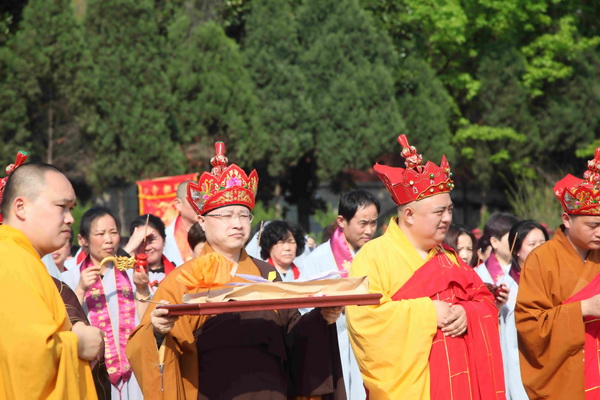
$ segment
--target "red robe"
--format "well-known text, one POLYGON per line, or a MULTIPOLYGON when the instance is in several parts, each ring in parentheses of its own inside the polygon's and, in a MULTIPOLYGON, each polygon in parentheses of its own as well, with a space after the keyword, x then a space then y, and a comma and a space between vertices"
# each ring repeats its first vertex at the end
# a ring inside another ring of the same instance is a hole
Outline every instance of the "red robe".
MULTIPOLYGON (((498 312, 492 295, 473 269, 466 264, 458 257, 459 265, 451 261, 445 253, 440 251, 415 272, 411 278, 391 298, 395 301, 421 298, 425 297, 463 306, 467 315, 467 333, 457 338, 445 336, 439 328, 433 340, 429 358, 431 381, 431 399, 465 399, 476 400, 505 399, 505 390, 502 361, 498 330, 498 312)), ((451 248, 444 245, 445 250, 453 252, 451 248)))

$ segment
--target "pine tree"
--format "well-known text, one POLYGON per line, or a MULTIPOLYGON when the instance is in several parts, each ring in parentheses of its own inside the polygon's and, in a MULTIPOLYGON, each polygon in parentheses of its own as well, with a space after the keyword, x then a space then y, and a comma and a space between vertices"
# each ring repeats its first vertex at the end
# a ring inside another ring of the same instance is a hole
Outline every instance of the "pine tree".
POLYGON ((74 150, 81 147, 79 132, 87 129, 94 121, 93 101, 95 84, 90 55, 83 36, 83 31, 73 12, 70 0, 31 0, 24 9, 19 29, 3 50, 2 59, 8 70, 3 79, 1 94, 3 130, 12 133, 5 150, 12 153, 18 148, 29 150, 37 157, 64 168, 76 163, 77 155, 74 150))
POLYGON ((85 22, 86 30, 98 76, 97 110, 99 117, 94 134, 90 139, 95 154, 91 168, 90 180, 98 187, 102 188, 112 183, 129 182, 142 178, 174 174, 183 172, 183 153, 176 143, 168 126, 168 112, 173 105, 164 64, 164 41, 159 34, 152 0, 89 0, 85 22))
POLYGON ((396 100, 405 123, 411 144, 416 146, 422 154, 426 154, 428 159, 440 160, 443 154, 450 160, 454 160, 455 150, 452 143, 453 135, 451 128, 451 122, 458 112, 457 106, 439 78, 435 74, 431 67, 416 54, 411 54, 401 61, 396 74, 396 100))
POLYGON ((168 39, 170 51, 167 73, 176 106, 172 110, 175 128, 178 136, 186 143, 192 142, 209 151, 208 156, 212 152, 214 140, 223 140, 227 144, 230 161, 235 161, 247 166, 262 158, 266 150, 266 138, 260 123, 259 108, 254 86, 249 74, 244 65, 242 56, 236 43, 225 35, 222 27, 212 21, 193 24, 189 14, 181 14, 170 28, 168 39))
POLYGON ((313 148, 314 143, 312 130, 313 112, 311 103, 307 96, 307 81, 302 70, 298 64, 298 59, 301 49, 299 41, 297 22, 289 1, 271 0, 258 0, 253 2, 251 12, 246 21, 246 37, 244 43, 244 54, 247 66, 257 87, 257 93, 260 103, 260 113, 264 128, 269 136, 267 156, 269 175, 281 179, 290 166, 295 166, 302 157, 313 148))
POLYGON ((27 116, 27 112, 25 103, 23 98, 17 90, 11 78, 14 69, 15 59, 14 52, 8 47, 0 47, 0 142, 2 142, 2 146, 0 146, 0 162, 5 164, 12 163, 15 155, 18 150, 34 150, 30 131, 26 130, 27 116))
POLYGON ((308 97, 313 106, 315 124, 313 128, 314 152, 320 179, 330 179, 346 168, 369 168, 378 156, 395 146, 395 138, 401 133, 405 133, 405 127, 395 100, 393 70, 397 64, 396 53, 388 36, 375 27, 371 17, 360 8, 356 0, 306 0, 298 10, 299 30, 301 34, 301 42, 305 49, 300 58, 300 65, 306 75, 308 97))

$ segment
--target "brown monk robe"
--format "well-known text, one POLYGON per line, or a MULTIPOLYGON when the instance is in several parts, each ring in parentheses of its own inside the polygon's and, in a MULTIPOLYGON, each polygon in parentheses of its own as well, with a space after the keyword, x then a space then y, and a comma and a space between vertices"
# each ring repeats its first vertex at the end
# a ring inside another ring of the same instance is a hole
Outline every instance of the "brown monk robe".
MULTIPOLYGON (((62 299, 65 304, 68 316, 72 325, 78 322, 82 322, 89 326, 90 324, 84 311, 76 295, 68 285, 61 281, 53 277, 53 280, 60 294, 62 299)), ((104 362, 103 350, 99 359, 97 362, 93 363, 92 374, 97 394, 99 400, 110 400, 111 389, 111 385, 107 371, 104 362)))
MULTIPOLYGON (((337 342, 336 324, 327 325, 318 308, 301 317, 297 310, 289 310, 231 313, 214 316, 181 316, 164 339, 165 350, 164 371, 162 378, 159 367, 159 356, 150 316, 155 305, 151 304, 141 323, 130 337, 127 347, 127 356, 146 399, 258 399, 262 400, 296 398, 307 395, 314 399, 346 399, 337 342)), ((185 263, 167 276, 155 294, 153 300, 158 301, 164 299, 173 304, 181 303, 184 294, 204 291, 199 289, 189 291, 185 285, 175 280, 181 271, 191 269, 191 263, 185 263)), ((267 277, 276 269, 265 263, 251 258, 242 250, 237 273, 267 277)), ((207 243, 201 254, 214 251, 207 243)), ((244 281, 235 276, 233 281, 244 281)))
POLYGON ((585 331, 581 307, 581 302, 563 303, 582 289, 600 273, 600 250, 590 251, 585 264, 565 235, 562 226, 552 239, 533 250, 525 262, 521 275, 515 311, 515 316, 519 342, 520 363, 523 382, 528 396, 533 399, 542 398, 581 400, 585 399, 584 384, 584 358, 583 349, 585 338, 585 331))

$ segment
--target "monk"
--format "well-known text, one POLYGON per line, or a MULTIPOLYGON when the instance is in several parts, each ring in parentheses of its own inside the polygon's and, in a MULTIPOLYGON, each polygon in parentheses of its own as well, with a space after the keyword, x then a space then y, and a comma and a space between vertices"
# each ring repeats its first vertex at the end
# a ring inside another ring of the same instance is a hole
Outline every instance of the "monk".
POLYGON ((403 147, 402 155, 406 158, 406 169, 375 164, 375 168, 398 206, 398 217, 391 220, 385 234, 366 243, 358 253, 351 266, 350 276, 368 276, 371 293, 382 293, 381 304, 377 306, 347 307, 348 331, 366 388, 368 399, 477 400, 504 399, 504 380, 498 330, 498 313, 493 296, 472 268, 461 260, 452 249, 442 244, 452 218, 453 204, 449 194, 454 185, 451 176, 449 164, 444 156, 439 167, 430 161, 423 165, 422 158, 408 142, 403 134, 399 139, 403 147))
POLYGON ((0 342, 0 398, 21 399, 45 398, 58 399, 96 399, 96 393, 88 361, 97 357, 102 345, 102 337, 99 329, 87 326, 81 321, 71 325, 67 311, 59 293, 40 258, 64 246, 70 235, 70 227, 73 222, 71 211, 75 204, 75 193, 68 179, 55 167, 45 164, 26 164, 16 168, 8 177, 2 198, 1 210, 4 222, 0 228, 0 313, 3 329, 0 342))
POLYGON ((177 216, 166 228, 166 233, 165 244, 163 253, 167 259, 177 266, 179 266, 194 257, 193 250, 190 246, 187 239, 189 231, 197 221, 196 213, 186 199, 188 184, 196 182, 192 181, 185 181, 180 183, 177 189, 177 195, 173 202, 175 208, 178 212, 177 216))
MULTIPOLYGON (((169 316, 166 309, 157 308, 151 303, 140 325, 131 335, 127 347, 127 356, 142 389, 145 399, 238 399, 285 400, 289 396, 314 399, 345 399, 335 324, 341 313, 342 307, 316 309, 302 316, 295 310, 275 310, 220 314, 215 316, 184 315, 178 318, 169 316)), ((186 273, 195 274, 196 261, 216 253, 235 265, 235 274, 255 275, 272 280, 280 280, 274 267, 249 256, 243 248, 249 236, 258 178, 255 170, 249 176, 235 164, 227 166, 223 143, 217 142, 212 173, 204 172, 197 184, 188 183, 188 200, 198 214, 198 222, 204 231, 207 239, 199 258, 190 261, 168 274, 154 295, 153 300, 180 304, 184 295, 205 292, 206 288, 189 288, 181 279, 186 273)), ((232 282, 244 282, 243 278, 233 275, 232 282)))
POLYGON ((553 238, 532 251, 523 264, 515 310, 515 317, 519 343, 521 373, 526 392, 530 398, 581 400, 600 398, 600 369, 598 361, 598 342, 600 327, 600 242, 600 147, 595 152, 595 158, 588 163, 588 169, 581 180, 569 174, 556 184, 554 191, 563 209, 562 224, 553 238))

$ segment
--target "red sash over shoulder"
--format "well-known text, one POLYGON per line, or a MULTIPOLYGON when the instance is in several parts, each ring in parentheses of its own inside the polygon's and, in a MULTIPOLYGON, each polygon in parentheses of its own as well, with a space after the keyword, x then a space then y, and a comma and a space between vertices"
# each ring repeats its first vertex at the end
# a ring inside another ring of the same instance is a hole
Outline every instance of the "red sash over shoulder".
MULTIPOLYGON (((398 291, 392 298, 395 301, 427 297, 463 306, 467 315, 467 332, 461 338, 446 337, 439 328, 433 340, 429 359, 432 400, 459 399, 479 400, 505 399, 504 377, 498 330, 498 313, 492 295, 473 269, 466 264, 458 257, 459 265, 452 262, 444 252, 440 251, 416 271, 413 275, 398 291)), ((454 252, 451 248, 444 245, 444 249, 454 252)))
MULTIPOLYGON (((584 380, 585 396, 586 400, 593 400, 600 399, 600 318, 594 317, 584 317, 585 331, 584 358, 584 380)), ((581 290, 570 298, 565 301, 565 304, 578 301, 582 301, 600 293, 600 275, 597 275, 592 281, 581 290)))

